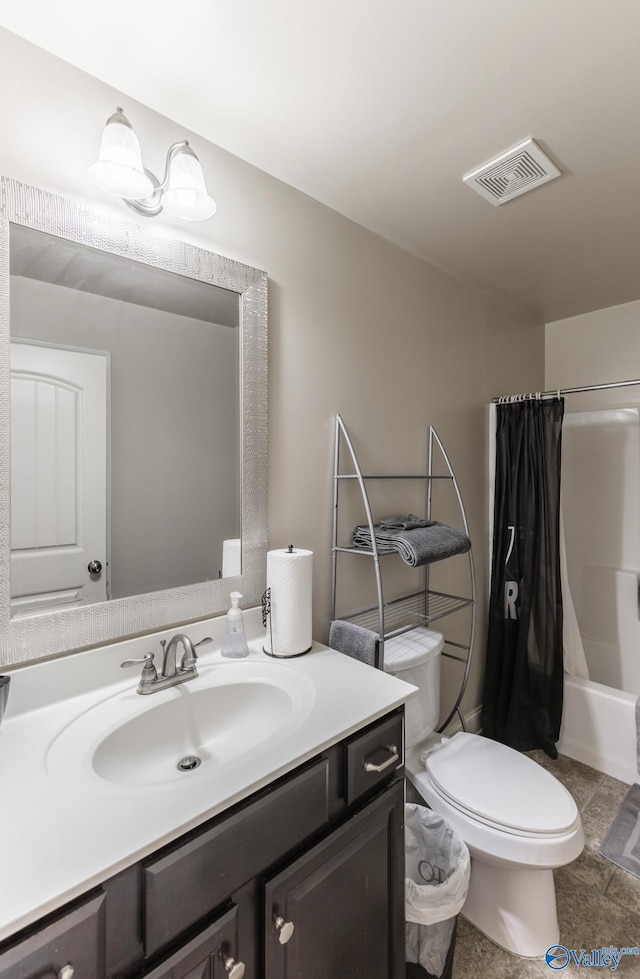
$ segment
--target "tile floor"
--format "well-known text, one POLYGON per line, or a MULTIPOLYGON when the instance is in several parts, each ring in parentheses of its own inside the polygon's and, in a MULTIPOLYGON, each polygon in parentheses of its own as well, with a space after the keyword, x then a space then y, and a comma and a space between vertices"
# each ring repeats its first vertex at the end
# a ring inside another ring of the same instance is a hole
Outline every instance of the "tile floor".
MULTIPOLYGON (((640 880, 598 855, 598 848, 628 789, 627 785, 572 759, 561 756, 554 762, 541 751, 529 752, 533 759, 551 771, 571 792, 581 813, 586 837, 585 850, 575 862, 555 872, 561 944, 569 948, 591 949, 611 945, 619 947, 640 945, 640 880)), ((538 979, 555 975, 564 977, 589 976, 593 979, 609 975, 640 978, 640 957, 628 956, 622 959, 617 970, 612 972, 610 967, 594 967, 570 965, 561 971, 553 972, 543 960, 523 960, 502 950, 480 933, 461 916, 458 922, 458 935, 454 960, 453 979, 538 979)))

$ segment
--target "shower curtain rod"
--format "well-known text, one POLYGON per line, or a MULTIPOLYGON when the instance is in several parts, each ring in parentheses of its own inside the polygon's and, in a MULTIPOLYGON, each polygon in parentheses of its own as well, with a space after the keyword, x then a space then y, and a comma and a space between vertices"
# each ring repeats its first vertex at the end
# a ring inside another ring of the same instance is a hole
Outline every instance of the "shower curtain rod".
POLYGON ((630 386, 640 385, 640 378, 630 380, 593 385, 551 390, 542 392, 535 392, 498 397, 492 398, 492 403, 506 403, 527 400, 533 400, 546 398, 559 397, 570 394, 613 389, 630 386))

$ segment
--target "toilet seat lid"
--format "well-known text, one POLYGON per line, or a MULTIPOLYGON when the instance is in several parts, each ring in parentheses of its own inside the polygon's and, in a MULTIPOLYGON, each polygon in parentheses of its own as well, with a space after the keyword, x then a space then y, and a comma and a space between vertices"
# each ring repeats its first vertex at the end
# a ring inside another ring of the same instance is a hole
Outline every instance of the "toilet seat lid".
POLYGON ((503 831, 547 835, 559 835, 569 831, 578 816, 576 803, 565 787, 549 772, 531 759, 513 749, 493 740, 461 731, 441 748, 429 755, 426 760, 426 767, 435 788, 456 807, 503 831))

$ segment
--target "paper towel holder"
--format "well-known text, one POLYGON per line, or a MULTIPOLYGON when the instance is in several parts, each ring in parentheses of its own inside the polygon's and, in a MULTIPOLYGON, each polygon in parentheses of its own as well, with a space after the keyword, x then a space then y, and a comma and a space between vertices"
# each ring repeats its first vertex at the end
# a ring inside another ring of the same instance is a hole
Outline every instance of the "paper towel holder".
MULTIPOLYGON (((268 630, 269 649, 267 648, 266 639, 263 648, 263 652, 271 657, 284 659, 293 658, 304 655, 312 649, 313 640, 307 648, 297 652, 285 653, 287 652, 278 653, 274 651, 273 629, 272 591, 269 585, 262 595, 262 623, 264 628, 268 630)), ((293 544, 289 544, 281 553, 285 555, 295 555, 301 553, 300 550, 296 551, 293 544)))
MULTIPOLYGON (((291 654, 280 654, 273 652, 273 638, 272 627, 271 604, 271 589, 269 586, 264 592, 262 596, 262 624, 265 629, 267 628, 267 620, 269 630, 270 650, 263 646, 263 652, 273 658, 295 658, 306 654, 311 650, 311 646, 299 653, 291 654)), ((288 553, 293 553, 293 546, 289 544, 288 553)))

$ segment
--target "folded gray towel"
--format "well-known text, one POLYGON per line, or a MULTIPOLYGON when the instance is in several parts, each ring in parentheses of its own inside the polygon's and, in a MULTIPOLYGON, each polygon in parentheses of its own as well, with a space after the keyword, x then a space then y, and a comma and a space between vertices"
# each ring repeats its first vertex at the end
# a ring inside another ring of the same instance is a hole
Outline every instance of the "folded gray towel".
MULTIPOLYGON (((374 528, 376 542, 378 551, 384 553, 390 553, 397 550, 395 543, 395 535, 391 532, 387 532, 379 530, 379 525, 375 525, 374 528)), ((372 545, 371 533, 368 526, 357 526, 353 533, 352 541, 355 546, 369 549, 372 545)))
MULTIPOLYGON (((396 550, 407 564, 414 567, 421 566, 468 552, 472 544, 466 534, 448 525, 433 521, 424 526, 406 530, 384 530, 383 523, 374 525, 374 534, 378 551, 386 553, 396 550)), ((358 547, 372 548, 371 532, 367 524, 355 528, 353 535, 353 544, 358 547)))
POLYGON ((435 522, 424 518, 420 518, 413 514, 394 516, 383 519, 378 526, 383 530, 411 530, 430 526, 435 522))
POLYGON ((378 667, 379 649, 379 637, 376 633, 350 622, 342 620, 335 620, 331 623, 329 637, 329 646, 334 649, 373 667, 378 667))

